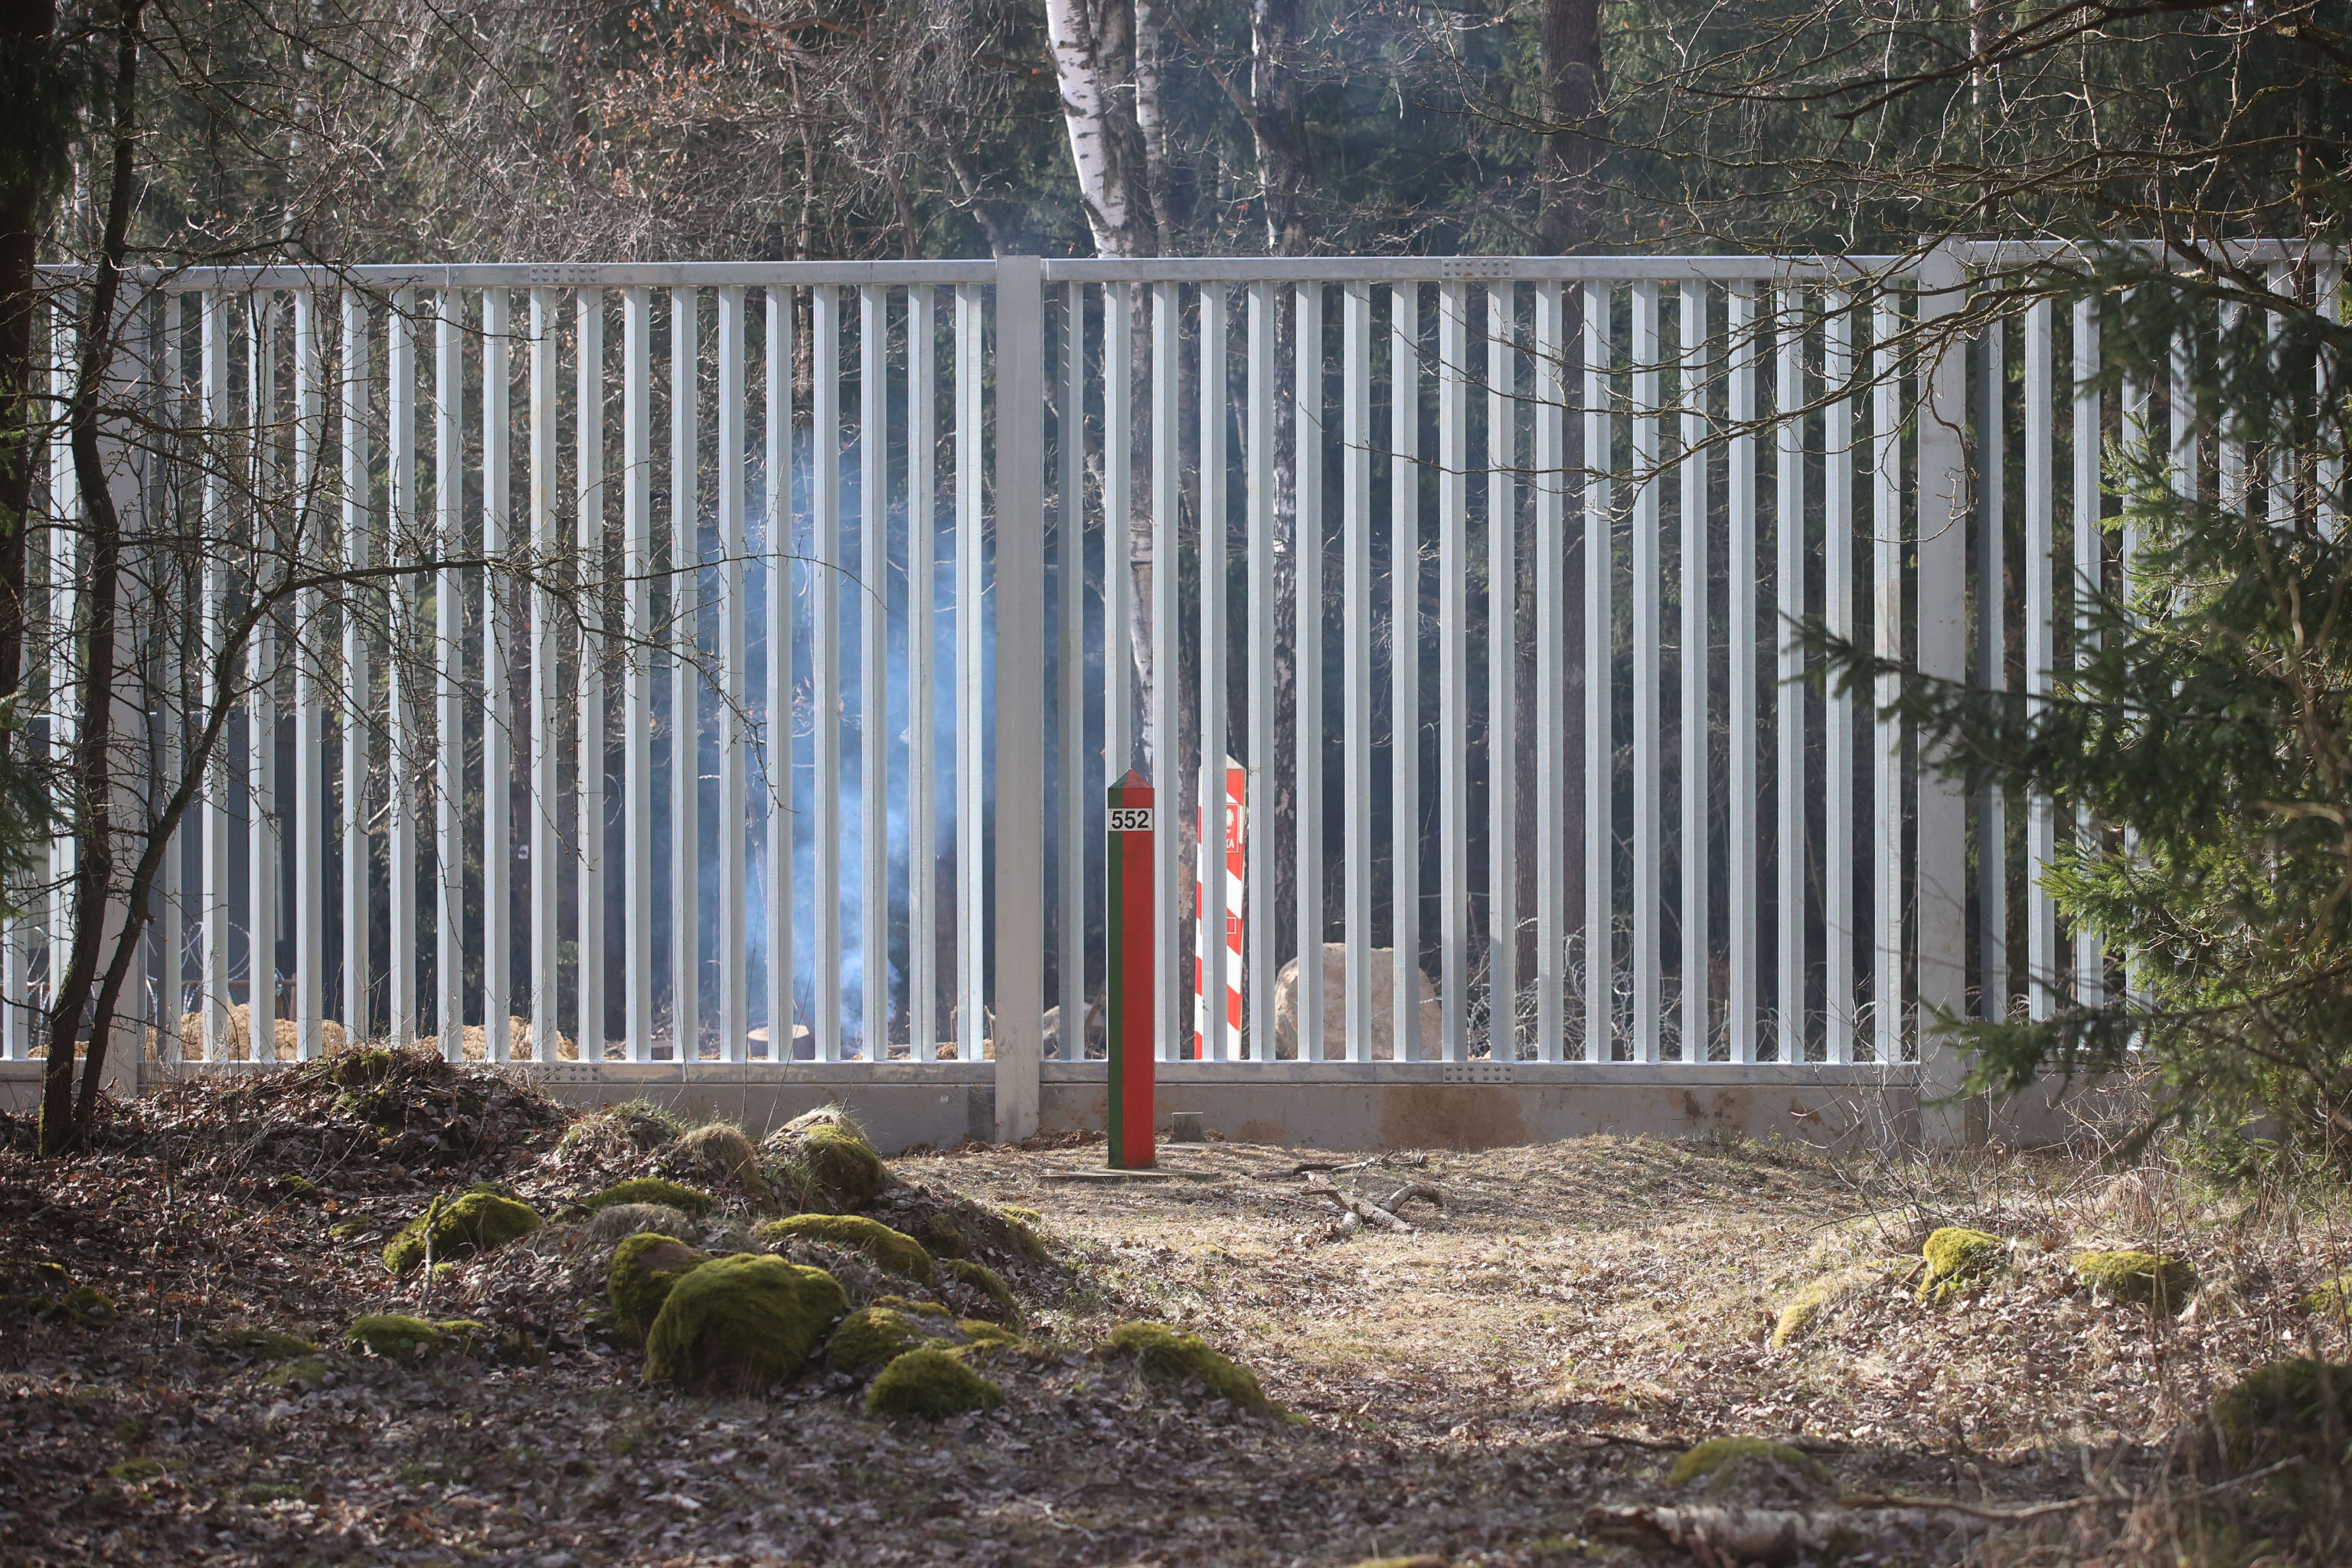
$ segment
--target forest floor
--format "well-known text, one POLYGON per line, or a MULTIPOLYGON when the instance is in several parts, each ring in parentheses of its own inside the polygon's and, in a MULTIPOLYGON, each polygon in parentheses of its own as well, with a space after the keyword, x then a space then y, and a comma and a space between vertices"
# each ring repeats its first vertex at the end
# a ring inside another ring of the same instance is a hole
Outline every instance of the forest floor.
POLYGON ((289 1146, 249 1105, 232 1116, 208 1088, 122 1112, 89 1153, 37 1161, 22 1121, 0 1132, 0 1289, 29 1292, 33 1275, 103 1289, 113 1310, 33 1311, 17 1293, 0 1318, 0 1562, 195 1563, 1346 1563, 1388 1556, 1460 1564, 1739 1561, 1675 1534, 1668 1465, 1696 1440, 1735 1434, 1790 1441, 1824 1468, 1797 1500, 1844 1509, 1843 1562, 2317 1563, 2342 1545, 2341 1522, 2275 1472, 2242 1480, 2193 1466, 2206 1403, 2256 1363, 2347 1348, 2304 1298, 2352 1262, 2352 1223, 2315 1200, 2202 1195, 2175 1173, 1993 1155, 1954 1161, 1839 1159, 1804 1148, 1597 1138, 1302 1176, 1295 1165, 1351 1157, 1221 1142, 1164 1149, 1162 1181, 1093 1182, 1101 1147, 963 1150, 890 1162, 901 1180, 1038 1213, 1050 1262, 1007 1271, 1027 1306, 1030 1347, 1005 1368, 1003 1407, 929 1425, 866 1416, 857 1380, 815 1372, 761 1398, 713 1399, 646 1385, 636 1352, 592 1332, 593 1307, 548 1247, 394 1279, 380 1259, 384 1237, 440 1190, 494 1169, 542 1208, 560 1201, 549 1118, 526 1090, 472 1097, 466 1150, 341 1166, 298 1184, 270 1171, 289 1146), (1254 1370, 1289 1422, 1171 1394, 1097 1350, 1111 1324, 1143 1318, 1194 1331, 1254 1370), (354 1314, 391 1310, 528 1323, 537 1352, 526 1365, 451 1358, 409 1366, 333 1348, 354 1314), (2128 1245, 2194 1260, 2203 1285, 2181 1318, 2105 1300, 2074 1279, 2074 1249, 2128 1245), (1933 1305, 1918 1300, 1918 1247, 1930 1228, 1958 1223, 2005 1237, 2009 1262, 1995 1277, 1933 1305), (1309 1181, 1351 1184, 1376 1200, 1409 1179, 1438 1186, 1445 1206, 1411 1205, 1411 1232, 1342 1231, 1309 1181), (1774 1318, 1801 1285, 1843 1268, 1848 1288, 1801 1339, 1772 1347, 1774 1318), (315 1341, 319 1356, 274 1361, 260 1331, 315 1341))

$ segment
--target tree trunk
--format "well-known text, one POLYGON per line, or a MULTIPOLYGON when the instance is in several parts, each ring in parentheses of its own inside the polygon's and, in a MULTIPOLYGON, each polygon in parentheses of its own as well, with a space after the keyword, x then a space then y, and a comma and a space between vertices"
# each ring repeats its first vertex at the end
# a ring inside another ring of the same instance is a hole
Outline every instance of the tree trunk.
POLYGON ((1605 146, 1606 125, 1603 111, 1606 80, 1601 45, 1601 0, 1542 0, 1540 47, 1543 86, 1542 115, 1548 125, 1540 157, 1537 248, 1543 254, 1564 255, 1592 246, 1600 237, 1600 195, 1598 174, 1605 146))
POLYGON ((1156 248, 1149 214, 1134 185, 1141 157, 1134 111, 1134 25, 1130 0, 1046 0, 1047 28, 1074 167, 1097 253, 1108 258, 1151 254, 1156 248))
POLYGON ((1269 253, 1283 256, 1303 255, 1309 247, 1303 207, 1307 172, 1302 87, 1297 67, 1298 40, 1302 28, 1303 0, 1254 0, 1252 24, 1251 128, 1263 190, 1269 253))
MULTIPOLYGON (((38 296, 33 271, 47 183, 37 147, 12 148, 6 156, 18 163, 0 189, 0 696, 17 690, 24 667, 24 600, 26 567, 26 517, 30 508, 34 463, 31 422, 34 329, 38 296)), ((0 0, 0 47, 26 56, 48 46, 56 27, 55 0, 0 0)), ((0 748, 11 743, 8 732, 0 732, 0 748)))

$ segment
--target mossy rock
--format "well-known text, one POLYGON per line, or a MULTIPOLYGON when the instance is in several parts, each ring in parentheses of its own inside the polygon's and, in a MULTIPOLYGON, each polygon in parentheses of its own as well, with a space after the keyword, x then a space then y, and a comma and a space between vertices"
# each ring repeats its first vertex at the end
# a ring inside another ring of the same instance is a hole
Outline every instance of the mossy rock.
POLYGON ((482 1331, 483 1325, 468 1319, 430 1321, 402 1314, 364 1315, 352 1321, 345 1331, 345 1342, 352 1348, 387 1359, 406 1363, 429 1359, 482 1331))
POLYGON ((935 1279, 931 1255, 912 1237, 872 1219, 858 1215, 803 1214, 768 1222, 753 1232, 756 1239, 764 1245, 803 1238, 856 1248, 887 1271, 928 1287, 935 1279))
POLYGON ((2330 1461, 2341 1456, 2324 1452, 2331 1438, 2342 1444, 2352 1432, 2352 1365, 2298 1357, 2256 1368, 2213 1402, 2208 1416, 2226 1460, 2242 1467, 2273 1458, 2300 1455, 2330 1461))
POLYGON ((1045 1244, 1026 1224, 1006 1211, 959 1197, 923 1204, 915 1213, 894 1216, 937 1257, 965 1258, 986 1250, 1031 1261, 1043 1261, 1048 1257, 1045 1244))
POLYGON ((633 1340, 642 1340, 677 1282, 709 1260, 708 1254, 674 1237, 662 1234, 642 1233, 625 1237, 615 1248, 607 1274, 607 1291, 618 1328, 633 1340))
POLYGON ((1033 1226, 1042 1221, 1043 1215, 1035 1209, 1018 1205, 1002 1205, 997 1206, 997 1214, 1025 1226, 1033 1226))
POLYGON ((713 1259, 675 1281, 646 1336, 646 1376, 702 1393, 745 1393, 758 1391, 797 1373, 827 1328, 848 1306, 843 1291, 830 1275, 763 1254, 739 1254, 713 1259))
POLYGON ((451 1200, 439 1200, 404 1227, 384 1249, 383 1259, 391 1273, 406 1273, 431 1255, 437 1261, 488 1251, 538 1230, 541 1217, 530 1205, 489 1189, 478 1187, 451 1200))
POLYGON ((593 1213, 618 1205, 663 1205, 696 1219, 705 1218, 718 1206, 719 1199, 709 1192, 660 1177, 636 1177, 614 1183, 583 1202, 583 1208, 593 1213))
POLYGON ((2084 1284, 2121 1303, 2138 1306, 2156 1305, 2170 1312, 2179 1312, 2199 1284, 2197 1270, 2189 1261, 2139 1250, 2084 1251, 2073 1259, 2074 1272, 2084 1284))
POLYGON ((1681 1488, 1700 1481, 1709 1482, 1711 1489, 1724 1489, 1744 1472, 1766 1466, 1814 1485, 1825 1484, 1829 1479, 1822 1468, 1808 1455, 1790 1445, 1750 1436, 1722 1436, 1704 1440, 1681 1455, 1668 1472, 1668 1485, 1681 1488))
POLYGON ((972 1346, 983 1348, 1001 1346, 1017 1346, 1023 1342, 1020 1336, 999 1324, 984 1320, 969 1319, 958 1321, 956 1326, 972 1346))
POLYGON ((316 1389, 322 1384, 329 1370, 322 1357, 313 1355, 278 1363, 260 1378, 262 1385, 284 1390, 296 1391, 316 1389))
POLYGON ((244 1352, 261 1361, 269 1362, 289 1361, 317 1355, 320 1347, 314 1342, 296 1336, 268 1330, 243 1330, 222 1333, 215 1342, 221 1348, 244 1352))
POLYGON ((399 1060, 393 1051, 381 1047, 362 1047, 345 1051, 330 1058, 328 1076, 334 1084, 346 1089, 356 1089, 373 1087, 389 1079, 399 1060))
POLYGON ((885 1295, 877 1298, 872 1304, 916 1316, 953 1321, 953 1315, 947 1307, 935 1302, 915 1300, 897 1295, 885 1295))
POLYGON ((2305 1305, 2309 1310, 2333 1318, 2339 1321, 2352 1321, 2352 1274, 2347 1274, 2324 1282, 2305 1298, 2305 1305))
POLYGON ((727 1122, 712 1122, 688 1131, 665 1149, 659 1163, 667 1171, 731 1182, 764 1195, 768 1186, 761 1173, 758 1149, 740 1129, 727 1122))
POLYGON ((1969 1285, 1990 1279, 2007 1266, 2007 1246, 2000 1237, 1984 1232, 1955 1226, 1940 1228, 1930 1234, 1921 1249, 1928 1266, 1918 1293, 1921 1300, 1937 1300, 1969 1285))
POLYGON ((366 1219, 355 1219, 336 1224, 330 1228, 330 1237, 339 1242, 347 1242, 364 1237, 375 1228, 373 1222, 366 1219))
POLYGON ((96 1287, 83 1285, 73 1288, 49 1305, 48 1316, 89 1323, 96 1323, 113 1318, 117 1310, 116 1302, 109 1293, 96 1287))
POLYGON ((283 1173, 276 1180, 281 1194, 289 1199, 313 1199, 321 1195, 321 1190, 312 1182, 298 1173, 283 1173))
POLYGON ((1854 1266, 1817 1278, 1800 1289, 1781 1309, 1769 1342, 1773 1347, 1784 1347, 1809 1333, 1822 1315, 1881 1281, 1887 1272, 1884 1267, 1854 1266))
POLYGON ((1001 1275, 985 1265, 963 1258, 950 1258, 938 1260, 938 1268, 951 1279, 978 1290, 990 1300, 999 1322, 1019 1321, 1023 1313, 1009 1286, 1001 1275))
POLYGON ((881 1160, 845 1113, 835 1107, 824 1107, 794 1119, 770 1135, 761 1146, 762 1157, 803 1209, 856 1207, 871 1202, 888 1185, 889 1178, 881 1160))
POLYGON ((650 1233, 680 1237, 695 1228, 692 1215, 666 1205, 646 1203, 619 1203, 593 1211, 580 1226, 580 1234, 594 1244, 613 1244, 636 1234, 650 1233))
POLYGON ((865 1407, 869 1414, 880 1415, 908 1415, 936 1420, 968 1412, 994 1407, 1003 1403, 1003 1390, 949 1351, 927 1347, 908 1351, 890 1361, 868 1389, 865 1407))
POLYGON ((932 1320, 919 1320, 890 1307, 872 1306, 850 1313, 836 1328, 827 1352, 827 1364, 833 1371, 847 1373, 887 1363, 925 1342, 925 1330, 941 1326, 932 1320))
POLYGON ((1198 1336, 1153 1322, 1129 1322, 1114 1327, 1107 1342, 1109 1350, 1136 1359, 1147 1374, 1160 1382, 1181 1384, 1197 1380, 1210 1398, 1224 1399, 1240 1408, 1265 1415, 1277 1414, 1277 1407, 1266 1397, 1253 1372, 1213 1349, 1198 1336))

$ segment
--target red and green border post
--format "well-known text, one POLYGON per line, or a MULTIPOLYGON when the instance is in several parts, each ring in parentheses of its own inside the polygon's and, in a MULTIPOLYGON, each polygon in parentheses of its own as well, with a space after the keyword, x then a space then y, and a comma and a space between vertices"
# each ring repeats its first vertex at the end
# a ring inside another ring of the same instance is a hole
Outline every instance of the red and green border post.
POLYGON ((1154 1166, 1156 932, 1153 840, 1156 825, 1153 787, 1132 769, 1108 791, 1107 918, 1108 1165, 1114 1169, 1148 1169, 1154 1166))

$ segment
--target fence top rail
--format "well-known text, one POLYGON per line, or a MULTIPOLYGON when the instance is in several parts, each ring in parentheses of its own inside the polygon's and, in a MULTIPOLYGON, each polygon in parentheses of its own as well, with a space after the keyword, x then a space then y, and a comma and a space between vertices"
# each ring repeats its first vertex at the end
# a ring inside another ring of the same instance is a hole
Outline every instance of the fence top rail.
POLYGON ((1043 266, 1047 282, 1362 282, 1639 281, 1702 279, 1724 281, 1873 277, 1908 267, 1915 258, 1893 256, 1805 257, 1629 255, 1588 257, 1359 257, 1046 259, 1043 266))
MULTIPOLYGON (((675 288, 851 285, 907 286, 989 284, 998 276, 991 261, 761 262, 395 264, 334 268, 320 266, 208 267, 175 270, 141 269, 132 274, 144 286, 171 293, 213 290, 325 289, 352 286, 380 292, 400 288, 675 288)), ((90 274, 87 267, 48 267, 41 269, 47 276, 67 282, 90 274)))

